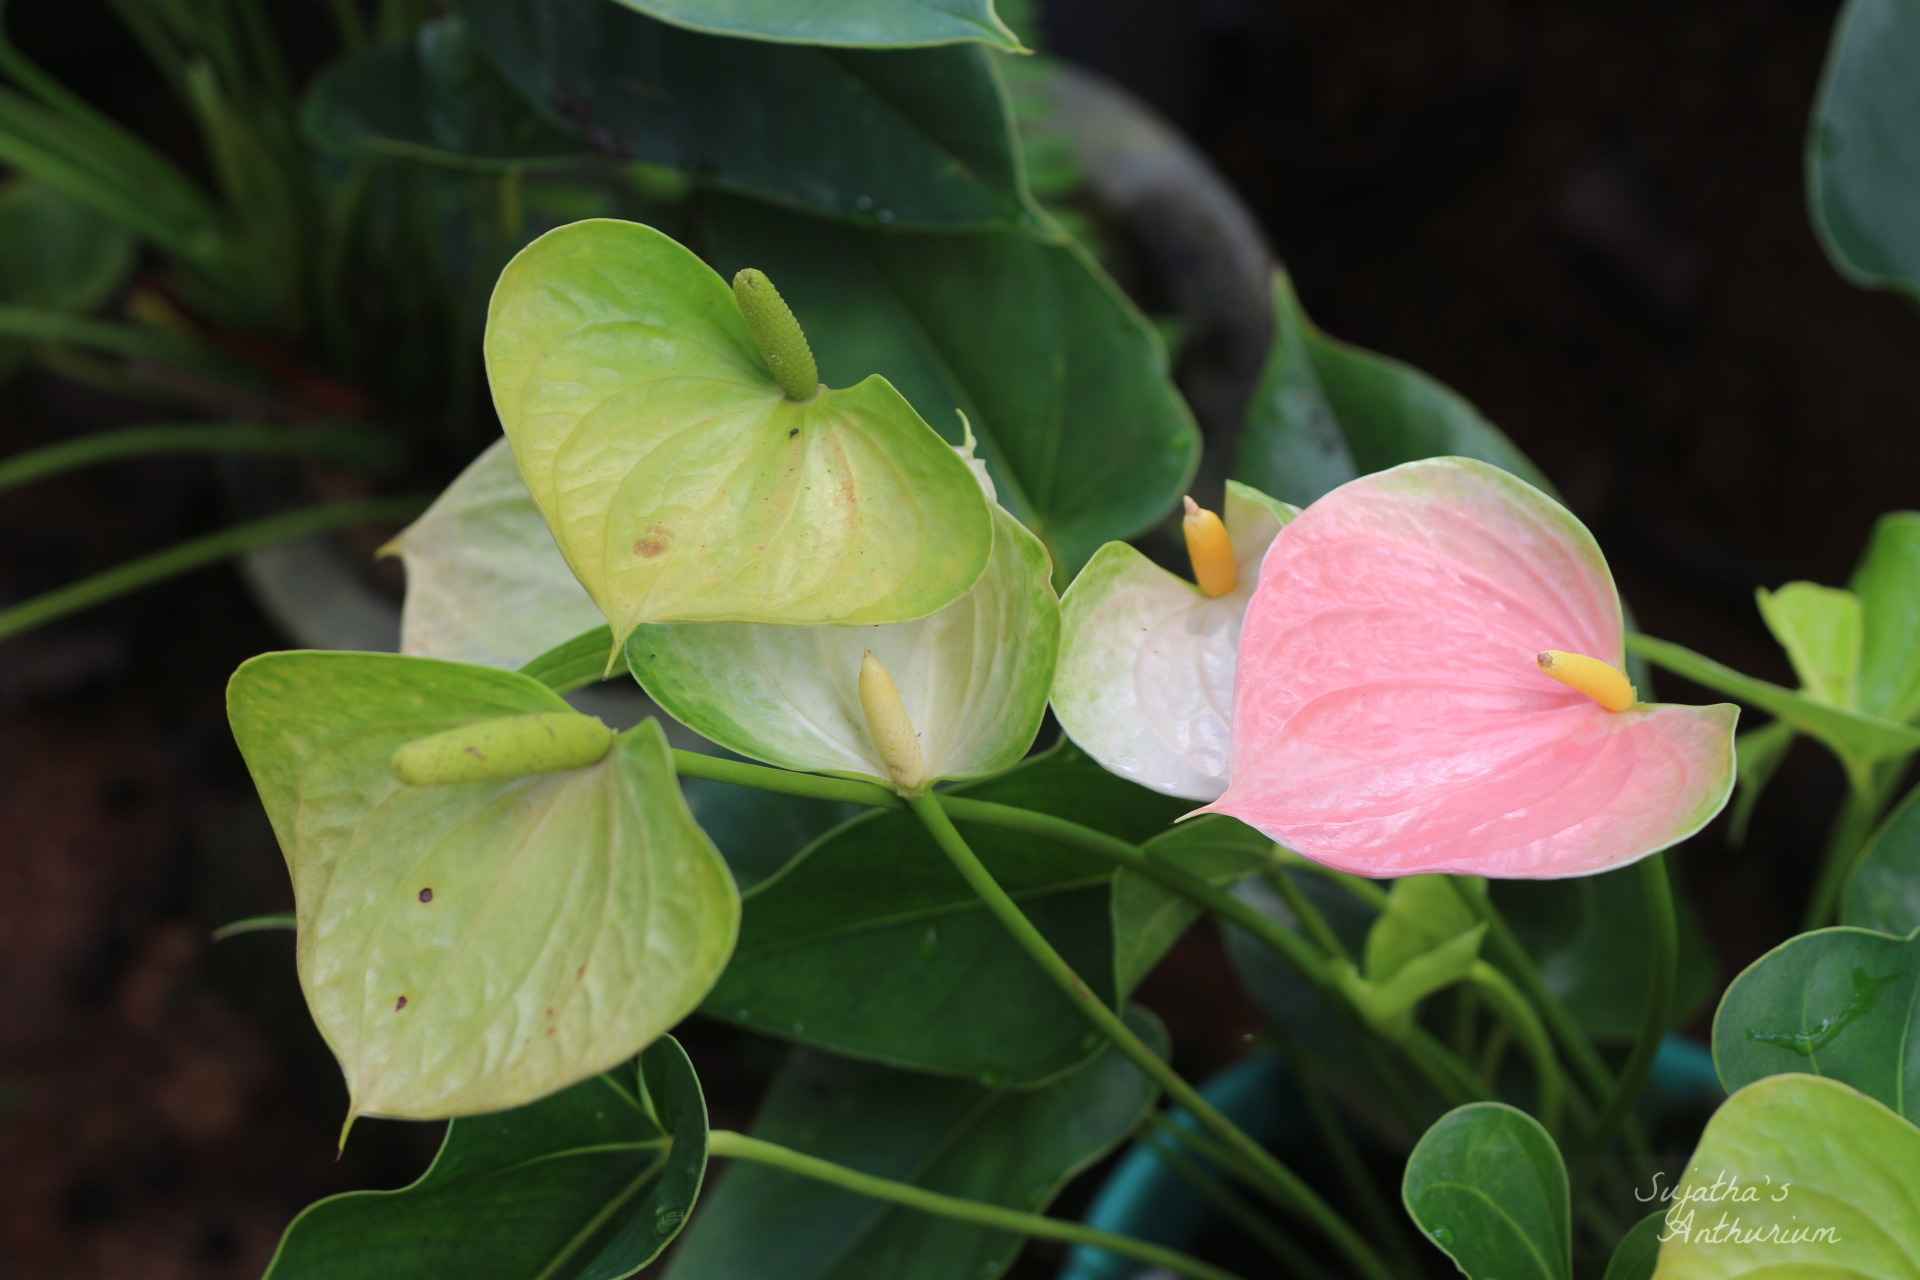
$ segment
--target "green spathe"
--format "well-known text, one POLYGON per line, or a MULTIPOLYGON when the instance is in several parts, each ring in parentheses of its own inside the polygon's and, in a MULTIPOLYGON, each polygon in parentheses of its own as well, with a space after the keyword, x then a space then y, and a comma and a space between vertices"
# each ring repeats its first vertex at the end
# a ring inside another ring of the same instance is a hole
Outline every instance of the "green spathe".
POLYGON ((883 623, 923 618, 959 598, 981 574, 994 541, 987 502, 967 467, 880 376, 795 402, 768 371, 727 284, 673 239, 640 224, 600 219, 563 226, 531 243, 504 269, 490 306, 484 347, 493 398, 523 477, 570 567, 613 625, 616 641, 648 622, 883 623))
POLYGON ((864 653, 874 653, 900 689, 930 779, 962 779, 998 773, 1020 762, 1040 729, 1058 646, 1059 608, 1051 586, 1051 563, 1040 541, 996 507, 996 541, 990 564, 966 595, 929 618, 877 627, 807 627, 694 624, 647 626, 633 632, 626 655, 636 679, 670 715, 729 750, 787 768, 889 782, 889 772, 864 716, 858 685, 864 653))
POLYGON ((1823 1276, 1910 1280, 1920 1277, 1920 1213, 1915 1213, 1914 1194, 1920 1183, 1920 1130, 1876 1101, 1839 1082, 1806 1074, 1770 1076, 1730 1096, 1708 1123, 1681 1182, 1672 1189, 1654 1280, 1762 1280, 1823 1276))
POLYGON ((629 1058, 689 1012, 720 976, 737 934, 740 902, 725 864, 685 809, 661 728, 652 720, 622 734, 595 765, 518 777, 415 787, 396 777, 390 762, 406 744, 505 718, 573 714, 556 694, 524 675, 397 655, 299 652, 263 655, 241 666, 229 687, 229 718, 293 877, 299 977, 312 1014, 347 1078, 351 1113, 425 1119, 493 1111, 526 1103, 629 1058))

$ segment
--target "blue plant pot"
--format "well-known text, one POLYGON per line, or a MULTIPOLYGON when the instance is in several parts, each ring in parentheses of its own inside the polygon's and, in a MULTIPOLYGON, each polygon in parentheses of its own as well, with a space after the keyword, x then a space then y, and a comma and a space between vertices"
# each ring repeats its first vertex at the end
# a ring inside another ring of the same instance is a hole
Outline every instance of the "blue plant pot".
MULTIPOLYGON (((1097 1194, 1085 1218, 1089 1226, 1178 1249, 1189 1249, 1213 1221, 1214 1209, 1168 1164, 1153 1143, 1139 1142, 1128 1152, 1097 1194)), ((1256 1140, 1280 1152, 1305 1143, 1311 1122, 1297 1105, 1285 1061, 1279 1054, 1261 1051, 1206 1082, 1200 1093, 1256 1140)), ((1657 1113, 1714 1104, 1724 1096, 1708 1050, 1690 1039, 1670 1034, 1662 1043, 1653 1064, 1646 1103, 1657 1113)), ((1143 1264, 1100 1250, 1078 1247, 1071 1254, 1059 1280, 1131 1280, 1145 1271, 1143 1264)), ((1183 1109, 1170 1114, 1171 1123, 1196 1129, 1198 1123, 1183 1109)))

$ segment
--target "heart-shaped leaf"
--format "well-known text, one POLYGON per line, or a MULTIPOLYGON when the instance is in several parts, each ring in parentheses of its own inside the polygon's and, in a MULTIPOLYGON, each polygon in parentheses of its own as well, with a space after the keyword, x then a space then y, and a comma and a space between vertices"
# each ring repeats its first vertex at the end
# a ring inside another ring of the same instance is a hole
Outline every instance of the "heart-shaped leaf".
POLYGON ((710 255, 724 271, 752 264, 766 269, 808 324, 824 376, 831 382, 878 371, 958 445, 962 411, 976 433, 1001 503, 1046 543, 1059 574, 1072 575, 1105 541, 1132 537, 1165 516, 1191 479, 1200 447, 1192 417, 1172 382, 1164 346, 1146 321, 1076 245, 1062 238, 1023 234, 903 236, 874 234, 737 200, 714 200, 703 206, 710 255))
POLYGON ((1409 1156, 1402 1187, 1403 1203, 1420 1229, 1472 1280, 1572 1280, 1569 1182, 1558 1149, 1544 1128, 1524 1112, 1501 1103, 1474 1103, 1452 1110, 1430 1127, 1409 1156))
POLYGON ((1860 600, 1850 592, 1807 582, 1791 582, 1773 591, 1762 589, 1755 594, 1758 608, 1767 626, 1787 653, 1803 691, 1813 699, 1849 710, 1859 706, 1858 690, 1863 620, 1860 600))
POLYGON ((995 12, 993 0, 899 0, 878 9, 868 0, 817 0, 802 6, 787 0, 618 0, 622 4, 660 20, 694 30, 725 36, 799 44, 873 48, 921 47, 974 41, 1013 52, 1022 51, 1019 40, 995 12))
POLYGON ((1920 138, 1910 125, 1920 114, 1920 86, 1910 73, 1920 55, 1920 15, 1904 0, 1849 0, 1837 22, 1811 120, 1807 145, 1809 195, 1814 226, 1835 268, 1857 285, 1920 292, 1920 232, 1911 213, 1920 201, 1920 138))
MULTIPOLYGON (((986 51, 973 45, 883 52, 784 45, 718 37, 681 29, 600 0, 459 0, 472 38, 543 116, 615 159, 676 167, 712 187, 871 225, 959 228, 1020 225, 1028 219, 1025 188, 1005 103, 986 51)), ((820 5, 781 5, 782 13, 818 12, 820 5)))
POLYGON ((302 129, 317 146, 340 153, 439 164, 465 170, 502 171, 574 165, 599 158, 581 139, 540 117, 473 43, 461 18, 444 16, 422 24, 410 40, 347 55, 324 68, 311 85, 302 108, 302 129))
POLYGON ((1498 466, 1550 493, 1553 487, 1506 437, 1461 396, 1410 365, 1329 338, 1311 324, 1283 271, 1274 280, 1275 337, 1234 463, 1235 477, 1302 507, 1355 477, 1418 459, 1450 455, 1474 458, 1498 466))
POLYGON ((483 1280, 520 1280, 535 1275, 561 1280, 618 1280, 639 1271, 677 1237, 699 1194, 707 1162, 707 1115, 699 1083, 682 1048, 668 1035, 643 1053, 636 1072, 622 1067, 515 1110, 453 1121, 430 1168, 406 1189, 344 1193, 310 1205, 288 1228, 266 1274, 270 1280, 428 1280, 457 1275, 483 1280))
MULTIPOLYGON (((893 811, 862 816, 820 839, 748 898, 738 952, 703 1007, 709 1014, 760 1032, 886 1065, 999 1083, 1035 1084, 1078 1065, 1100 1044, 1080 1014, 986 910, 909 812, 893 811)), ((1111 865, 1069 846, 962 820, 957 825, 990 870, 1053 944, 1103 998, 1115 998, 1108 898, 1111 865)), ((1111 776, 1072 748, 1058 747, 995 779, 958 788, 956 794, 1041 810, 1139 842, 1165 828, 1180 806, 1111 776)))
POLYGON ((1080 572, 1062 600, 1061 659, 1051 702, 1064 730, 1083 749, 1115 773, 1167 794, 1203 801, 1217 799, 1227 785, 1234 680, 1241 624, 1268 545, 1298 510, 1232 481, 1227 483, 1223 517, 1238 568, 1235 590, 1210 598, 1192 582, 1157 565, 1133 547, 1118 541, 1104 545, 1080 572))
POLYGON ((1807 1072, 1840 1080, 1912 1118, 1920 1109, 1920 933, 1901 938, 1850 927, 1820 929, 1788 940, 1753 963, 1730 984, 1714 1020, 1713 1051, 1721 1082, 1730 1092, 1769 1075, 1807 1072))
MULTIPOLYGON (((1132 871, 1121 871, 1114 876, 1111 905, 1116 991, 1130 994, 1203 911, 1188 898, 1171 892, 1156 881, 1132 871)), ((1216 885, 1231 885, 1271 864, 1272 842, 1238 821, 1205 814, 1144 842, 1143 853, 1216 885)))
POLYGON ((935 614, 917 621, 870 627, 793 627, 729 624, 687 624, 642 626, 627 640, 626 659, 636 679, 665 710, 691 729, 730 750, 789 769, 887 781, 887 767, 868 727, 858 688, 864 653, 872 652, 898 685, 931 779, 970 778, 1001 772, 1019 762, 1039 732, 1057 654, 1060 625, 1047 551, 1015 519, 995 507, 995 546, 987 568, 967 593, 935 614))
MULTIPOLYGON (((1111 1047, 1079 1069, 1037 1090, 989 1090, 969 1082, 896 1071, 810 1052, 796 1053, 769 1089, 752 1132, 759 1138, 868 1173, 934 1191, 1030 1212, 1042 1210, 1068 1180, 1115 1146, 1144 1119, 1156 1096, 1152 1084, 1111 1047)), ((1019 1237, 904 1209, 762 1166, 746 1165, 729 1170, 675 1257, 672 1280, 724 1280, 777 1276, 784 1280, 987 1280, 1002 1274, 1023 1246, 1019 1237)), ((1167 1034, 1152 1015, 1136 1008, 1127 1017, 1138 1035, 1164 1056, 1167 1034)))
POLYGON ((1860 705, 1868 711, 1901 723, 1920 718, 1920 645, 1913 641, 1920 632, 1920 512, 1902 511, 1881 516, 1875 525, 1866 550, 1849 583, 1862 608, 1863 626, 1859 672, 1860 705))
MULTIPOLYGON (((602 623, 601 613, 568 568, 518 472, 509 444, 503 438, 481 453, 420 517, 381 550, 401 557, 407 571, 407 589, 402 612, 401 647, 404 653, 511 669, 602 623)), ((595 677, 604 668, 607 642, 590 656, 595 677)))
POLYGON ((1914 1210, 1914 1189, 1920 1185, 1920 1130, 1876 1101, 1834 1080, 1798 1074, 1769 1077, 1731 1095, 1709 1122, 1669 1203, 1655 1280, 1772 1280, 1776 1277, 1873 1277, 1877 1280, 1916 1280, 1920 1275, 1920 1214, 1914 1210))
POLYGON ((994 540, 988 505, 972 473, 883 378, 873 376, 845 390, 820 390, 805 402, 789 399, 767 369, 727 284, 673 239, 640 224, 598 219, 558 228, 526 247, 504 270, 490 307, 484 348, 494 400, 525 481, 570 566, 622 639, 638 624, 665 621, 741 621, 797 624, 898 622, 925 616, 959 598, 982 573, 994 540))
POLYGON ((1845 924, 1901 936, 1920 928, 1920 787, 1915 788, 1889 816, 1863 849, 1843 897, 1842 918, 1845 924))
POLYGON ((345 1072, 353 1113, 427 1119, 496 1110, 527 1102, 623 1061, 662 1034, 695 1006, 723 969, 736 935, 740 905, 725 864, 685 809, 662 731, 653 720, 620 735, 598 764, 499 780, 411 786, 396 776, 396 754, 418 742, 468 731, 475 742, 450 750, 471 763, 504 719, 571 714, 560 697, 525 675, 395 655, 311 652, 262 655, 241 666, 228 689, 231 724, 293 876, 300 980, 316 1023, 345 1072))

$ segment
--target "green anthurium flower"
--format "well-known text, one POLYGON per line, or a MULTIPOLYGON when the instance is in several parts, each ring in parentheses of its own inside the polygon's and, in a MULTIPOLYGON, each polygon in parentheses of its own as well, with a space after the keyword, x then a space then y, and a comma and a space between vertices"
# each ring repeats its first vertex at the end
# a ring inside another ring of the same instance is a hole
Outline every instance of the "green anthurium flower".
POLYGON ((671 237, 639 224, 599 218, 558 228, 524 248, 504 269, 489 308, 484 351, 494 402, 524 479, 568 564, 623 640, 638 625, 663 622, 749 622, 779 624, 878 624, 924 618, 957 600, 981 575, 995 539, 988 505, 965 465, 886 380, 877 375, 838 391, 818 385, 804 335, 763 275, 744 270, 733 289, 671 237))
POLYGON ((1060 621, 1048 554, 1037 538, 996 505, 994 547, 988 568, 962 598, 924 620, 872 627, 801 627, 725 624, 653 625, 637 629, 627 643, 628 666, 651 697, 683 724, 732 751, 785 768, 879 780, 910 789, 934 780, 981 777, 1002 771, 1021 760, 1039 732, 1058 649, 1060 621), (890 686, 905 714, 874 718, 874 705, 893 706, 883 686, 890 686), (913 742, 898 739, 917 735, 918 760, 906 763, 913 742))
POLYGON ((1166 794, 1198 800, 1215 800, 1226 788, 1238 638, 1266 547, 1299 509, 1232 481, 1227 483, 1224 524, 1196 508, 1188 518, 1190 548, 1201 585, 1167 571, 1124 542, 1106 543, 1083 569, 1064 595, 1062 652, 1052 694, 1053 708, 1068 736, 1111 772, 1166 794))
POLYGON ((516 468, 511 449, 503 438, 482 452, 420 517, 383 548, 381 554, 400 556, 408 577, 400 627, 403 653, 512 669, 604 621, 600 611, 570 572, 516 468))
POLYGON ((653 720, 616 736, 528 676, 400 655, 297 652, 263 655, 242 665, 229 685, 230 722, 291 871, 296 906, 298 972, 315 1023, 342 1066, 350 1094, 350 1113, 425 1119, 487 1112, 525 1104, 629 1058, 690 1012, 717 980, 734 946, 741 906, 730 872, 683 803, 663 733, 653 720))

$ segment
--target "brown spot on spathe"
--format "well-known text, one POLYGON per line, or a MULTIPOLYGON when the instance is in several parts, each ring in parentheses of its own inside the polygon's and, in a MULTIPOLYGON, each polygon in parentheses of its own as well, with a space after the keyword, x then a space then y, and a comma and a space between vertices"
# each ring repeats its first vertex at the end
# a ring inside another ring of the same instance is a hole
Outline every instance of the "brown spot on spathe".
POLYGON ((431 903, 433 899, 433 890, 429 887, 424 887, 419 890, 417 897, 420 903, 424 904, 431 903))
POLYGON ((649 527, 645 534, 632 545, 635 556, 649 559, 654 558, 664 553, 670 545, 670 530, 660 525, 654 525, 649 527))
POLYGON ((408 997, 403 994, 397 998, 394 1008, 394 1012, 398 1013, 404 1010, 408 1004, 408 997))

